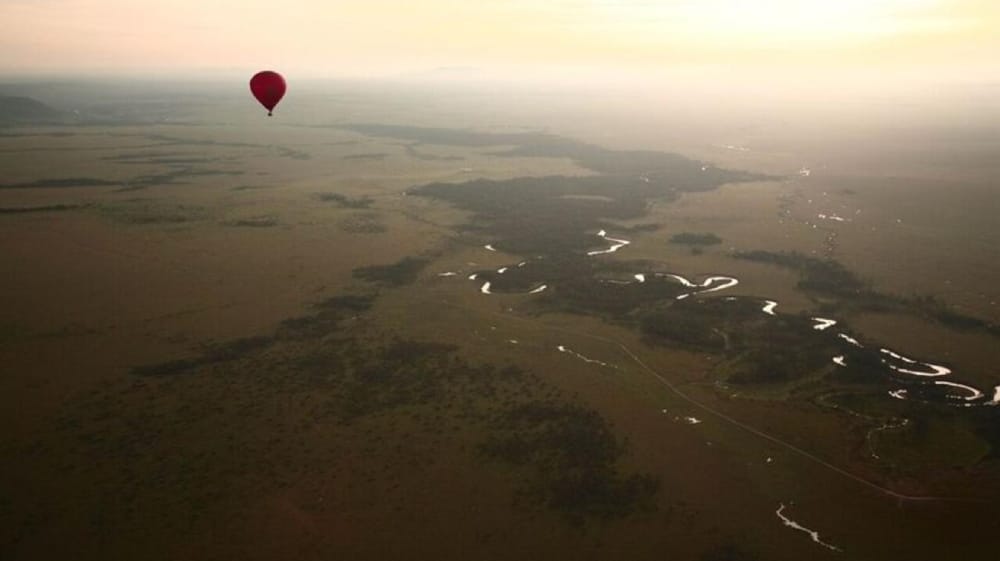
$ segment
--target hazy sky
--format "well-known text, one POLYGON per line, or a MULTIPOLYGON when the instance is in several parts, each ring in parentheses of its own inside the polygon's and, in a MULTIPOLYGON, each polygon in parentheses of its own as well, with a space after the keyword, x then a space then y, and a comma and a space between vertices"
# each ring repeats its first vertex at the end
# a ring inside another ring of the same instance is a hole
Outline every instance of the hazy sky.
POLYGON ((472 66, 493 71, 542 72, 542 68, 612 68, 624 72, 645 72, 681 66, 708 65, 746 68, 801 66, 829 68, 908 69, 965 73, 996 78, 1000 48, 1000 0, 274 0, 0 0, 0 21, 6 22, 0 40, 0 72, 154 72, 193 70, 247 71, 268 66, 301 75, 326 76, 390 75, 448 66, 472 66))

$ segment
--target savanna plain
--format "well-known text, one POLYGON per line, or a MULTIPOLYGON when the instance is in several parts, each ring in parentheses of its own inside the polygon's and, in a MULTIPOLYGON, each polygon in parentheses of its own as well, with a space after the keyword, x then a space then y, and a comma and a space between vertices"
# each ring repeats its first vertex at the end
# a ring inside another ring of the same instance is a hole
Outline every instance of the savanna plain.
POLYGON ((577 92, 427 83, 312 83, 297 89, 269 119, 238 85, 62 82, 0 83, 0 341, 0 557, 7 559, 668 559, 714 561, 829 559, 888 560, 994 559, 1000 523, 1000 261, 997 194, 1000 157, 996 96, 975 88, 808 105, 624 92, 577 92))

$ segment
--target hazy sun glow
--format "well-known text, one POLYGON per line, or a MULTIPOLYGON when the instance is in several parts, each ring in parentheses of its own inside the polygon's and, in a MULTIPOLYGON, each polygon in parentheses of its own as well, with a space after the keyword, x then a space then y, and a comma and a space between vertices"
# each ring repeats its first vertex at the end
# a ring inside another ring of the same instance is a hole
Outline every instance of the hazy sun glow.
POLYGON ((741 41, 753 40, 771 42, 791 39, 813 41, 820 41, 891 35, 899 33, 929 31, 947 31, 962 25, 961 21, 934 14, 934 10, 941 7, 941 0, 686 0, 671 2, 647 0, 594 0, 592 4, 615 24, 642 27, 665 26, 693 37, 702 36, 711 41, 723 37, 741 41))
POLYGON ((993 0, 475 0, 285 0, 279 3, 250 0, 3 0, 0 4, 0 20, 9 23, 0 39, 0 71, 107 71, 211 69, 240 69, 272 65, 318 75, 387 74, 454 65, 513 68, 550 65, 640 69, 689 64, 768 65, 788 63, 831 66, 962 65, 996 69, 999 49, 1000 3, 993 0))

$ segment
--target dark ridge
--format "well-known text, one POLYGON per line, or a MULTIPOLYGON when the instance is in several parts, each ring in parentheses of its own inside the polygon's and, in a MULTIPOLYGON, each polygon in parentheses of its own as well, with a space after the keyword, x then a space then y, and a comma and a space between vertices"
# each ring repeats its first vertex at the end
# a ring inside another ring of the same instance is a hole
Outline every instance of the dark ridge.
POLYGON ((626 320, 630 322, 642 311, 656 309, 675 301, 675 298, 688 290, 678 284, 655 276, 648 278, 645 283, 636 283, 626 271, 632 271, 628 263, 595 263, 589 273, 576 275, 554 276, 550 283, 553 289, 542 294, 539 304, 540 309, 594 315, 611 320, 626 320), (623 278, 630 284, 613 284, 623 278))
POLYGON ((358 268, 353 271, 354 277, 362 280, 396 286, 401 286, 414 283, 419 274, 429 263, 429 259, 413 257, 406 257, 395 263, 387 265, 377 265, 358 268))
MULTIPOLYGON (((574 523, 622 518, 654 508, 659 482, 652 476, 628 471, 621 465, 626 447, 603 416, 576 403, 534 374, 512 366, 468 363, 451 344, 385 337, 378 333, 338 328, 337 323, 371 307, 375 295, 341 295, 315 303, 312 315, 287 321, 274 336, 240 340, 204 351, 201 356, 136 368, 133 373, 148 377, 167 377, 211 366, 208 377, 173 377, 168 385, 135 379, 84 397, 63 410, 59 420, 60 435, 75 445, 65 447, 69 466, 93 465, 100 488, 117 488, 121 497, 109 502, 97 491, 82 498, 104 506, 102 517, 117 528, 133 523, 136 509, 145 510, 168 495, 173 503, 169 516, 195 515, 226 501, 245 499, 244 490, 280 486, 302 478, 303 473, 337 473, 343 466, 329 460, 345 435, 365 436, 365 447, 418 470, 439 460, 436 442, 458 443, 462 449, 496 451, 467 458, 503 461, 507 450, 516 453, 516 485, 520 492, 517 503, 558 512, 574 523), (304 447, 299 436, 309 426, 335 436, 304 447), (420 442, 420 453, 405 444, 420 442), (227 443, 224 451, 218 454, 219 442, 227 443)), ((147 509, 156 523, 161 509, 147 509)))
POLYGON ((761 345, 745 350, 733 364, 732 372, 727 379, 732 384, 781 384, 798 380, 827 366, 830 361, 830 352, 836 352, 836 347, 829 345, 816 349, 807 349, 800 347, 790 347, 786 344, 802 342, 807 337, 799 337, 797 333, 784 332, 785 337, 761 338, 761 345))
POLYGON ((278 147, 278 153, 280 157, 289 158, 295 160, 310 160, 312 156, 308 153, 303 151, 285 147, 278 147))
POLYGON ((374 199, 368 196, 356 197, 349 197, 340 193, 328 192, 318 193, 316 196, 320 201, 336 203, 340 208, 362 209, 370 207, 374 203, 374 199))
POLYGON ((497 154, 512 157, 568 158, 585 168, 604 174, 657 174, 676 171, 700 171, 702 164, 679 155, 652 151, 618 151, 565 139, 560 139, 555 142, 545 141, 538 143, 525 143, 516 148, 497 154))
POLYGON ((314 313, 303 316, 287 319, 282 323, 274 336, 261 336, 239 339, 206 349, 196 357, 175 360, 152 365, 139 366, 132 369, 132 373, 141 376, 167 376, 185 373, 209 365, 236 360, 266 348, 281 340, 298 340, 312 338, 320 338, 337 331, 340 322, 348 314, 357 314, 368 310, 375 301, 376 295, 341 295, 326 299, 313 305, 314 313))
POLYGON ((76 136, 78 133, 61 131, 55 131, 53 132, 32 132, 4 133, 0 132, 0 138, 18 138, 41 137, 63 138, 76 136))
POLYGON ((191 153, 181 152, 167 152, 145 151, 144 152, 126 153, 110 156, 106 156, 100 159, 105 161, 126 162, 138 160, 147 160, 153 158, 191 157, 191 153))
POLYGON ((311 159, 311 155, 303 151, 283 146, 278 146, 240 142, 229 142, 212 140, 190 139, 156 133, 145 135, 146 139, 157 142, 156 147, 175 146, 212 146, 242 148, 256 148, 263 149, 275 152, 278 156, 298 160, 306 160, 311 159))
POLYGON ((756 250, 734 253, 735 258, 769 264, 802 272, 798 287, 804 290, 851 299, 843 301, 841 307, 850 307, 873 312, 888 311, 915 314, 957 330, 976 331, 1000 337, 1000 326, 985 320, 956 312, 932 295, 905 297, 876 292, 840 263, 833 260, 816 258, 797 252, 775 252, 756 250))
POLYGON ((800 289, 840 296, 857 296, 863 293, 875 300, 885 300, 888 296, 872 293, 868 285, 836 260, 815 258, 798 252, 775 252, 760 250, 736 252, 734 258, 773 265, 798 271, 802 274, 798 285, 800 289))
MULTIPOLYGON (((747 179, 747 175, 716 170, 707 174, 698 163, 672 155, 647 152, 614 152, 547 135, 526 134, 514 135, 519 142, 534 139, 533 149, 544 145, 548 151, 578 149, 582 157, 616 162, 600 164, 601 169, 629 170, 629 173, 576 177, 565 176, 521 177, 505 180, 478 179, 462 183, 433 183, 408 190, 411 194, 443 200, 459 208, 473 212, 475 216, 465 228, 483 242, 488 241, 499 250, 531 258, 526 266, 510 269, 503 276, 492 271, 478 271, 494 292, 527 292, 543 283, 553 287, 534 301, 544 309, 591 314, 620 319, 671 300, 686 290, 678 284, 654 277, 643 283, 621 284, 623 277, 630 280, 636 271, 613 257, 587 255, 588 250, 607 248, 611 243, 595 234, 605 228, 613 238, 632 232, 646 232, 657 226, 645 224, 624 229, 608 222, 640 219, 654 201, 671 201, 686 191, 712 189, 722 183, 747 179), (659 172, 646 171, 651 167, 659 167, 659 172)), ((498 141, 488 135, 462 135, 458 139, 481 143, 498 141)), ((649 264, 632 264, 641 270, 648 270, 649 264)), ((421 129, 405 129, 404 134, 419 133, 421 129)), ((432 135, 446 134, 435 128, 432 135)), ((500 135, 505 142, 514 138, 500 135)))
POLYGON ((628 233, 640 233, 653 232, 657 231, 662 228, 662 225, 653 223, 648 223, 644 224, 637 224, 633 226, 624 228, 622 231, 628 233))
POLYGON ((123 182, 91 178, 54 178, 52 179, 42 179, 29 182, 25 182, 9 184, 0 184, 0 189, 46 188, 66 188, 89 187, 120 186, 123 182))
POLYGON ((385 159, 389 155, 386 153, 367 153, 363 154, 348 155, 343 157, 343 159, 348 160, 381 160, 385 159))
POLYGON ((604 174, 619 175, 641 175, 652 181, 656 175, 681 173, 697 177, 697 180, 676 187, 688 191, 709 189, 721 183, 768 178, 762 175, 728 171, 705 166, 701 163, 676 154, 641 150, 613 150, 546 133, 488 133, 455 129, 414 127, 374 124, 352 124, 340 128, 371 136, 387 137, 430 144, 479 147, 498 146, 512 146, 514 148, 494 155, 513 157, 569 158, 585 168, 604 174))
POLYGON ((723 351, 725 347, 725 339, 720 333, 715 331, 715 325, 719 318, 714 314, 697 313, 704 310, 690 306, 675 305, 665 310, 647 314, 640 320, 640 329, 644 336, 650 340, 662 344, 679 346, 712 351, 723 351))
POLYGON ((975 317, 969 316, 950 309, 946 303, 931 295, 913 298, 909 301, 915 306, 928 318, 950 328, 962 331, 978 331, 990 334, 994 336, 1000 336, 1000 325, 975 317))
POLYGON ((440 156, 421 152, 416 149, 414 144, 404 144, 407 155, 413 158, 426 161, 460 161, 465 159, 460 156, 449 155, 445 156, 440 156))
POLYGON ((521 491, 533 502, 563 513, 571 522, 580 523, 589 518, 614 519, 654 509, 653 499, 659 487, 658 479, 648 474, 621 475, 614 466, 625 453, 625 444, 615 437, 609 424, 595 411, 570 403, 535 401, 509 408, 500 417, 495 426, 495 432, 480 445, 480 451, 489 458, 528 468, 534 472, 533 481, 521 491))
POLYGON ((163 205, 142 200, 135 201, 128 201, 129 204, 113 205, 98 207, 105 216, 116 221, 130 224, 143 225, 168 224, 179 224, 201 220, 207 218, 207 211, 202 207, 183 205, 163 205))
POLYGON ((208 349, 199 356, 193 358, 173 360, 163 363, 133 367, 131 373, 140 376, 168 376, 182 374, 206 366, 240 359, 246 355, 267 347, 273 343, 273 337, 258 336, 239 339, 208 349))
POLYGON ((271 216, 259 216, 229 221, 224 223, 226 226, 237 227, 264 228, 277 226, 279 223, 275 217, 271 216))
POLYGON ((508 180, 478 179, 462 183, 434 183, 410 189, 411 194, 444 200, 460 208, 472 211, 477 215, 471 226, 501 243, 505 251, 527 255, 560 253, 584 250, 599 243, 591 235, 601 228, 606 220, 627 220, 641 217, 654 200, 669 201, 677 198, 684 191, 711 189, 727 181, 738 181, 741 176, 733 175, 724 181, 702 174, 699 167, 692 166, 685 171, 647 175, 622 175, 521 177, 508 180))
POLYGON ((338 224, 340 229, 346 232, 354 234, 379 234, 388 231, 388 228, 380 221, 378 216, 373 214, 367 214, 365 215, 357 214, 341 220, 338 224))
POLYGON ((606 219, 627 219, 639 217, 646 211, 649 198, 671 198, 677 195, 668 185, 643 183, 635 178, 604 176, 580 177, 548 176, 544 177, 525 177, 499 181, 480 179, 458 184, 440 183, 426 185, 409 190, 411 194, 444 200, 460 208, 472 211, 478 215, 471 226, 501 243, 497 246, 509 252, 526 255, 551 255, 568 252, 579 252, 605 243, 593 236, 606 219), (611 199, 605 202, 579 198, 565 199, 564 195, 595 195, 611 199))
POLYGON ((171 185, 186 184, 188 183, 179 180, 190 177, 231 176, 237 176, 245 174, 241 171, 207 170, 198 170, 190 168, 182 168, 163 173, 140 176, 124 182, 124 186, 115 191, 124 192, 141 190, 149 187, 171 185))
POLYGON ((534 133, 485 133, 468 130, 441 128, 418 127, 378 124, 368 124, 362 123, 337 127, 369 136, 386 137, 414 141, 421 143, 456 146, 476 146, 480 147, 524 144, 544 138, 555 141, 562 139, 553 135, 534 133))
POLYGON ((697 246, 716 245, 721 243, 723 240, 713 233, 700 233, 684 232, 675 235, 670 238, 671 243, 697 246))
POLYGON ((774 318, 760 314, 759 302, 745 298, 732 301, 716 298, 676 301, 657 308, 644 310, 638 318, 638 326, 644 337, 653 343, 680 346, 700 350, 739 352, 754 345, 762 323, 776 323, 796 334, 801 322, 798 318, 781 316, 774 318), (795 322, 794 327, 788 322, 795 322))
POLYGON ((218 162, 221 158, 180 157, 153 157, 141 159, 139 158, 130 158, 120 159, 117 157, 106 157, 105 160, 128 164, 155 165, 184 165, 208 163, 218 162))
MULTIPOLYGON (((787 315, 769 316, 760 312, 760 301, 744 298, 732 301, 715 298, 674 303, 642 314, 638 323, 643 335, 649 343, 722 354, 725 359, 717 368, 718 375, 730 383, 745 385, 773 385, 799 381, 831 367, 831 356, 845 355, 847 368, 839 368, 828 381, 835 386, 851 386, 868 390, 881 388, 891 380, 892 372, 883 362, 876 346, 861 348, 848 346, 831 334, 813 329, 814 322, 807 316, 787 315)), ((837 328, 850 331, 842 322, 837 328)))
POLYGON ((0 96, 0 125, 52 124, 65 122, 70 119, 70 114, 53 108, 33 98, 17 96, 0 96))
POLYGON ((57 204, 55 205, 38 206, 28 207, 0 207, 0 214, 21 214, 30 213, 53 212, 74 210, 84 208, 85 208, 89 205, 77 204, 57 204))
POLYGON ((369 309, 374 303, 377 295, 370 294, 366 295, 342 295, 329 298, 313 305, 313 313, 284 320, 280 325, 278 332, 279 337, 289 339, 321 338, 337 331, 340 323, 347 316, 355 316, 369 309))
POLYGON ((367 295, 349 295, 335 296, 314 304, 315 309, 327 312, 341 312, 345 311, 357 313, 369 310, 375 301, 376 296, 372 294, 367 295))
POLYGON ((185 145, 196 146, 219 146, 245 148, 249 147, 260 148, 270 148, 268 145, 239 142, 224 142, 212 140, 201 140, 187 139, 179 137, 155 133, 146 135, 146 139, 161 142, 156 146, 181 146, 185 145))

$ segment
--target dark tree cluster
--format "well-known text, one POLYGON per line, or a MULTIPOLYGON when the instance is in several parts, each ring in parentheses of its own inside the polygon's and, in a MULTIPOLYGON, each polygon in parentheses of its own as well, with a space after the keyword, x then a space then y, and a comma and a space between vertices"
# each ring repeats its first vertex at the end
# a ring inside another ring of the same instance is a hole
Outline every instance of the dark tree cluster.
POLYGON ((339 193, 329 192, 316 194, 316 197, 321 201, 334 203, 341 208, 356 209, 365 209, 369 207, 374 203, 374 199, 368 196, 356 197, 351 197, 339 193))
POLYGON ((401 286, 414 283, 421 272, 429 262, 428 259, 416 257, 406 257, 394 263, 387 265, 375 265, 358 268, 353 271, 354 277, 363 280, 393 286, 401 286))
POLYGON ((654 508, 653 499, 659 486, 655 477, 643 474, 622 475, 614 466, 625 451, 625 445, 615 437, 606 421, 594 411, 569 403, 534 402, 514 407, 503 413, 494 434, 479 447, 486 456, 512 464, 531 468, 535 473, 532 485, 524 490, 531 500, 563 513, 576 523, 590 518, 608 519, 618 518, 654 508))
POLYGON ((676 244, 681 244, 695 246, 702 246, 717 245, 721 243, 723 239, 712 233, 701 233, 683 232, 672 236, 669 242, 676 244))

